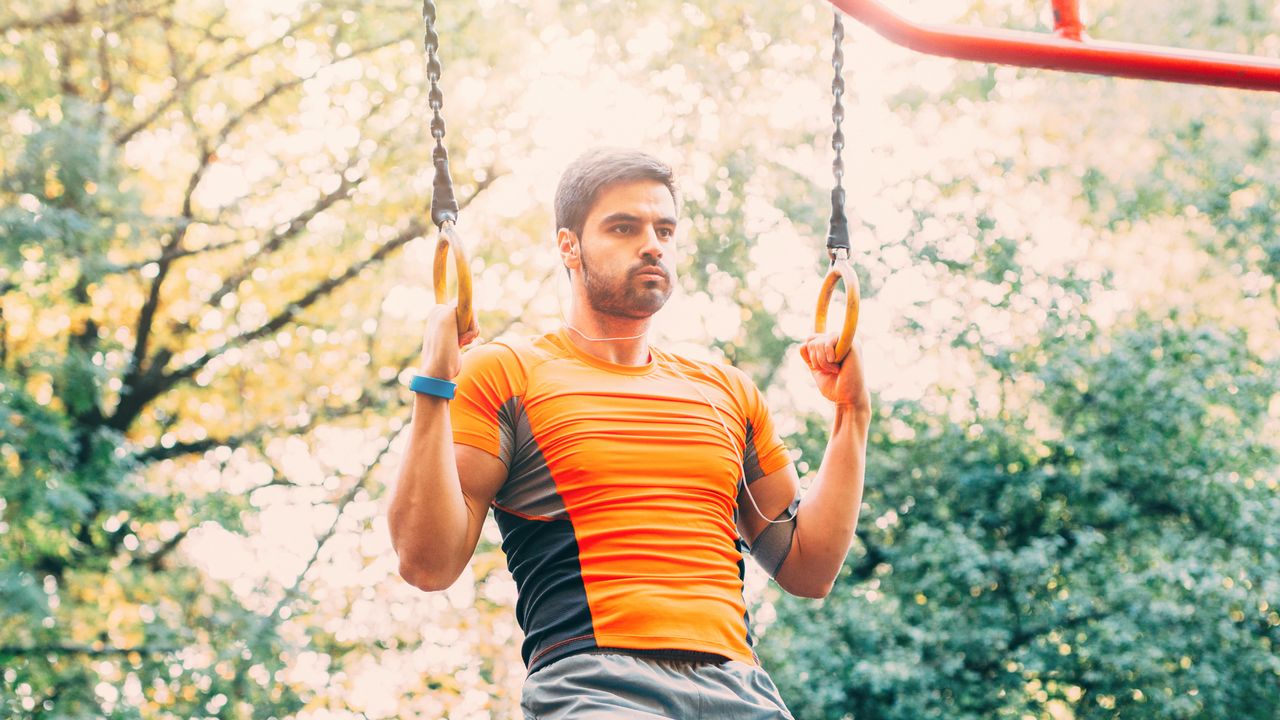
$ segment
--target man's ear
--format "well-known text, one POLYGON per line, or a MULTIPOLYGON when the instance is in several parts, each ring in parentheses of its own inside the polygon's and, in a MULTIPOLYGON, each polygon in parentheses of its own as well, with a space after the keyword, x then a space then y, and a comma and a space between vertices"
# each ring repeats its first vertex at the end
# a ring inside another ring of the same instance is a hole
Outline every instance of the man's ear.
POLYGON ((571 270, 581 269, 580 242, 575 233, 567 228, 560 228, 557 233, 557 243, 563 266, 571 270))

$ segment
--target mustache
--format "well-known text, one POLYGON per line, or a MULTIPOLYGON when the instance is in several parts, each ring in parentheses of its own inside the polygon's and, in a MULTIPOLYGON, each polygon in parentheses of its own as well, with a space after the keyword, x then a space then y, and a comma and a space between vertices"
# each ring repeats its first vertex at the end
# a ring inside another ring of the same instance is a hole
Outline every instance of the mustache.
POLYGON ((668 270, 660 264, 654 263, 644 263, 632 270, 629 274, 635 276, 644 273, 649 273, 656 272, 661 274, 665 279, 670 280, 670 274, 668 270))

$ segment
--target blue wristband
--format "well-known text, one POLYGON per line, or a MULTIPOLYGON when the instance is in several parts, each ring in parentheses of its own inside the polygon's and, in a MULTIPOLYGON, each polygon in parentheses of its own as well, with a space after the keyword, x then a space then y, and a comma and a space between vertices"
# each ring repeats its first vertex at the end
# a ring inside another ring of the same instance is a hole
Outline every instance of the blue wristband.
POLYGON ((409 385, 411 390, 416 393, 449 399, 455 397, 456 383, 432 377, 421 375, 415 375, 409 385))

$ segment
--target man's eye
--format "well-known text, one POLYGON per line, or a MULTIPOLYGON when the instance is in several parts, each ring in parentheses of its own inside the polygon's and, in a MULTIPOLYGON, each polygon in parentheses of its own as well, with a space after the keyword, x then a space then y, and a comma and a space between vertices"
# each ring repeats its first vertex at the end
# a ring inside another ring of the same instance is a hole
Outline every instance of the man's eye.
POLYGON ((669 238, 674 236, 674 230, 670 228, 658 228, 657 233, 658 237, 663 238, 669 238))
POLYGON ((633 229, 631 225, 624 224, 613 227, 615 232, 621 234, 630 234, 633 229))

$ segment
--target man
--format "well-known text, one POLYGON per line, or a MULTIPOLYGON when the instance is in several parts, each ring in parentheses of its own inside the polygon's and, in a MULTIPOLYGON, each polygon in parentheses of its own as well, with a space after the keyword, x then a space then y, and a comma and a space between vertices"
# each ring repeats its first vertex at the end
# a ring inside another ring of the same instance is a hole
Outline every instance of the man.
POLYGON ((557 245, 573 291, 563 329, 529 341, 488 343, 461 357, 458 349, 476 336, 474 326, 459 336, 453 307, 437 306, 428 317, 411 435, 388 518, 403 578, 423 590, 444 590, 456 580, 474 551, 486 515, 492 506, 519 594, 516 612, 526 635, 522 653, 530 672, 521 701, 526 717, 583 720, 623 718, 791 718, 754 654, 742 591, 746 548, 786 591, 819 598, 829 592, 853 539, 862 492, 869 405, 857 348, 837 363, 833 335, 813 336, 800 349, 823 395, 835 404, 835 423, 822 466, 803 500, 798 497, 799 481, 757 388, 736 368, 683 359, 648 344, 650 320, 671 295, 675 280, 676 199, 671 170, 660 161, 635 151, 597 150, 580 157, 564 172, 556 196, 557 245))

